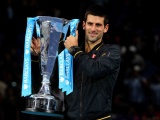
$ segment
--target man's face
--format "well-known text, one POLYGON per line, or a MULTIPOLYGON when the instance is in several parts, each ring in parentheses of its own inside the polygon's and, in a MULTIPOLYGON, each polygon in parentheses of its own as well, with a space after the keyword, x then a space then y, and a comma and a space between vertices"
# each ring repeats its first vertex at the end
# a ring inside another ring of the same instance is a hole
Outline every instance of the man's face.
POLYGON ((108 30, 108 23, 105 27, 104 24, 104 17, 102 17, 91 15, 89 14, 86 21, 87 22, 83 21, 83 28, 85 31, 85 40, 89 41, 87 42, 92 42, 92 43, 97 41, 101 41, 104 33, 106 33, 108 30))

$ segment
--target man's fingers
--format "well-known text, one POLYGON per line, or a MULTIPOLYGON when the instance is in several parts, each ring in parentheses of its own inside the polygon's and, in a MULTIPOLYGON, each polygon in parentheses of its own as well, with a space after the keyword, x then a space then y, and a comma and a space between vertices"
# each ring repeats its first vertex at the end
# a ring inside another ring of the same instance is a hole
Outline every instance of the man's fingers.
POLYGON ((33 37, 32 36, 31 47, 41 48, 40 47, 40 38, 37 38, 37 39, 33 37))
POLYGON ((31 53, 33 53, 33 48, 30 48, 31 53))
POLYGON ((34 37, 32 37, 31 45, 30 50, 33 55, 38 56, 40 51, 40 38, 37 38, 37 39, 34 37))
POLYGON ((37 39, 34 37, 32 37, 32 43, 35 44, 37 43, 37 39))
POLYGON ((34 48, 35 47, 32 41, 31 43, 31 48, 34 48))
POLYGON ((78 40, 78 30, 76 30, 76 40, 78 40))

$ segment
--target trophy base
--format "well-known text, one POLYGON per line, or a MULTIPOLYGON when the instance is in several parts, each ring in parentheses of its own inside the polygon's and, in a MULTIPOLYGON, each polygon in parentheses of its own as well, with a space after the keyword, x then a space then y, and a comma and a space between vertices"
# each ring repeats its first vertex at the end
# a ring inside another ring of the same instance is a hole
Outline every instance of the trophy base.
POLYGON ((63 113, 56 112, 52 113, 43 112, 33 111, 35 112, 31 111, 26 111, 28 110, 24 111, 20 111, 25 114, 35 115, 44 116, 48 116, 53 117, 59 119, 63 119, 64 117, 63 113))
POLYGON ((60 111, 60 108, 62 104, 62 101, 58 100, 56 100, 54 96, 48 95, 44 95, 34 94, 36 95, 31 95, 31 96, 26 98, 26 102, 25 111, 37 112, 41 112, 52 113, 60 111))

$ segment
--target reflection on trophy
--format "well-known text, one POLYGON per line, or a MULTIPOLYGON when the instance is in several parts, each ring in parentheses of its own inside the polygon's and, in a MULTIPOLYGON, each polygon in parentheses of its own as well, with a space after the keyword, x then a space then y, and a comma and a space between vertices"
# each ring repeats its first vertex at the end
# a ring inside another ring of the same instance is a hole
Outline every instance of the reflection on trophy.
MULTIPOLYGON (((62 33, 65 37, 67 33, 68 28, 64 31, 63 27, 71 21, 61 18, 42 16, 40 16, 35 19, 34 19, 32 23, 34 23, 32 27, 29 26, 32 26, 28 24, 28 34, 25 39, 31 39, 31 33, 33 33, 34 26, 36 25, 37 36, 40 37, 41 44, 40 53, 40 62, 39 60, 40 68, 40 72, 42 76, 42 80, 41 82, 42 84, 38 93, 34 94, 31 94, 31 81, 30 82, 31 76, 30 78, 31 74, 30 71, 27 69, 31 67, 29 61, 30 58, 29 55, 27 60, 27 56, 29 52, 30 51, 26 52, 28 45, 25 46, 25 52, 26 56, 24 58, 23 81, 22 89, 22 93, 26 98, 26 111, 37 112, 54 113, 62 111, 62 105, 60 105, 64 102, 60 99, 57 99, 57 95, 56 98, 51 92, 50 80, 53 73, 54 66, 56 65, 56 61, 59 51, 58 52, 59 44, 59 43, 62 38, 62 33), (24 93, 28 90, 30 92, 26 93, 24 93), (27 81, 28 78, 28 83, 27 81)), ((27 41, 26 44, 28 44, 27 41)))

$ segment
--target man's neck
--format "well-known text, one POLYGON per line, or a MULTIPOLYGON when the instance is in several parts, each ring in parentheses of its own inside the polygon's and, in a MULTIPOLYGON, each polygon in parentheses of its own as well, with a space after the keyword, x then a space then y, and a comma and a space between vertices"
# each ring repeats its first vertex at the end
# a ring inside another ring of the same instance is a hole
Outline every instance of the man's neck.
POLYGON ((99 40, 95 42, 85 41, 85 52, 87 52, 87 53, 91 51, 97 44, 98 44, 103 40, 99 40))

